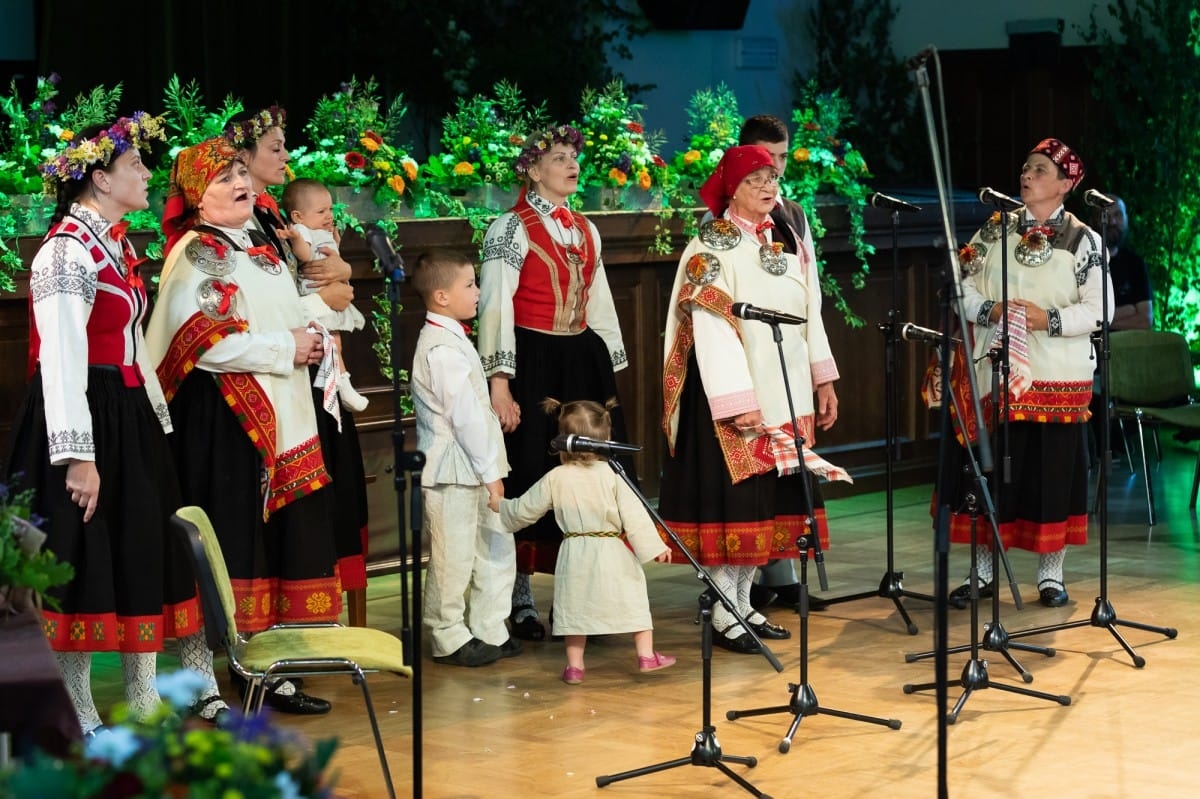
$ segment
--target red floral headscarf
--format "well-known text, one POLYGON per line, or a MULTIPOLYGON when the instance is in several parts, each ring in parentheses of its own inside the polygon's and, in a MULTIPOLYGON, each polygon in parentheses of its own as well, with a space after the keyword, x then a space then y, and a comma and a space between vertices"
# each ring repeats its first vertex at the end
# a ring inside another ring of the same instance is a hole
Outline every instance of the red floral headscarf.
POLYGON ((723 214, 738 186, 748 175, 761 168, 775 166, 773 158, 767 149, 759 145, 742 145, 729 148, 724 154, 713 173, 700 188, 699 195, 714 216, 723 214))
POLYGON ((195 223, 196 212, 204 192, 214 179, 241 158, 239 150, 224 136, 207 140, 182 150, 177 154, 170 176, 167 197, 163 213, 162 228, 167 241, 164 253, 169 253, 173 246, 195 223))
POLYGON ((1079 155, 1063 142, 1055 138, 1046 138, 1040 142, 1031 150, 1030 154, 1040 153, 1046 156, 1061 169, 1072 182, 1071 191, 1075 189, 1085 176, 1086 170, 1083 162, 1079 155))

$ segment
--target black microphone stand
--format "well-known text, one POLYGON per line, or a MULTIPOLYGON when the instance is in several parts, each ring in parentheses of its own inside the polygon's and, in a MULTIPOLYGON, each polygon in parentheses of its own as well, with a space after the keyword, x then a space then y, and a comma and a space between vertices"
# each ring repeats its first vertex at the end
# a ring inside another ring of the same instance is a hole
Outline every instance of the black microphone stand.
POLYGON ((687 756, 611 775, 602 775, 595 778, 596 785, 601 788, 615 782, 688 765, 715 768, 724 774, 758 799, 772 799, 724 764, 728 762, 753 767, 757 765, 756 757, 727 755, 722 752, 711 717, 712 610, 714 599, 720 602, 734 618, 759 644, 760 652, 777 672, 782 672, 783 666, 738 611, 736 605, 716 585, 711 576, 648 501, 617 459, 611 457, 606 460, 610 467, 631 490, 659 528, 665 532, 678 550, 685 556, 707 589, 700 594, 702 677, 702 729, 695 733, 691 753, 687 756))
POLYGON ((1099 331, 1092 336, 1098 351, 1098 366, 1103 414, 1100 437, 1101 454, 1097 487, 1097 511, 1100 540, 1099 557, 1099 592, 1091 616, 1087 619, 1028 629, 1010 634, 1012 638, 1029 636, 1086 626, 1105 628, 1131 658, 1135 667, 1142 668, 1146 660, 1136 653, 1117 629, 1118 625, 1161 634, 1170 639, 1176 639, 1178 632, 1176 628, 1158 626, 1121 619, 1108 597, 1108 488, 1111 469, 1110 431, 1111 417, 1109 385, 1109 365, 1110 361, 1108 287, 1110 280, 1107 242, 1108 208, 1101 208, 1101 228, 1100 235, 1102 251, 1101 265, 1104 288, 1102 299, 1102 314, 1099 331))
POLYGON ((726 713, 727 720, 735 720, 743 716, 755 716, 787 712, 793 714, 793 718, 786 733, 777 747, 781 753, 787 753, 800 723, 804 717, 821 714, 887 726, 892 729, 899 729, 902 723, 896 719, 885 719, 821 707, 814 689, 808 681, 808 596, 807 573, 808 550, 814 547, 819 554, 819 535, 814 516, 808 472, 803 458, 804 438, 799 432, 787 369, 781 328, 777 322, 770 322, 779 357, 788 409, 800 472, 806 532, 801 534, 796 541, 801 567, 799 577, 799 607, 800 625, 799 638, 800 660, 799 664, 800 678, 798 683, 789 683, 790 701, 785 705, 740 711, 732 710, 726 713))
POLYGON ((877 326, 885 338, 884 364, 885 368, 885 415, 886 569, 877 589, 839 597, 821 599, 821 607, 873 597, 890 599, 904 622, 908 633, 915 636, 919 631, 900 599, 904 597, 933 602, 936 597, 905 590, 903 586, 903 572, 895 570, 894 541, 894 464, 900 457, 897 352, 900 338, 899 291, 899 210, 893 209, 891 215, 892 257, 891 288, 891 306, 887 313, 887 321, 877 326))
POLYGON ((412 666, 412 787, 414 799, 421 799, 423 786, 422 706, 421 611, 421 527, 416 493, 413 498, 413 513, 407 517, 405 513, 406 480, 424 466, 425 456, 421 451, 406 452, 401 401, 402 383, 400 379, 402 356, 400 331, 401 285, 405 278, 403 258, 389 247, 371 247, 385 278, 391 336, 389 354, 392 377, 393 413, 392 443, 393 447, 393 481, 396 497, 401 588, 401 639, 406 664, 412 666), (411 569, 412 607, 409 603, 408 573, 411 569), (405 531, 405 518, 410 520, 411 530, 405 531), (412 536, 411 551, 405 532, 412 536))

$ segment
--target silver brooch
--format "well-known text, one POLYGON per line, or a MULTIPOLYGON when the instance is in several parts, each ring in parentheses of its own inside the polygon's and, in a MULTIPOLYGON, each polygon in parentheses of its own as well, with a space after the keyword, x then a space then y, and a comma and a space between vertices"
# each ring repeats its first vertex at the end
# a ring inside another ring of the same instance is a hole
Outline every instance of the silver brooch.
POLYGON ((704 245, 714 250, 722 251, 732 249, 738 245, 742 237, 742 232, 732 221, 722 218, 709 220, 700 227, 699 238, 704 245))
POLYGON ((1004 230, 1011 232, 1015 230, 1018 222, 1014 216, 1005 214, 1002 218, 1001 212, 996 211, 992 214, 980 230, 980 237, 984 240, 990 242, 1000 241, 999 240, 1004 230), (1001 220, 1004 219, 1005 227, 1002 229, 1001 220))
POLYGON ((220 321, 228 319, 236 314, 238 285, 216 278, 209 280, 203 280, 197 288, 196 294, 199 307, 206 317, 220 321))
POLYGON ((199 238, 195 238, 186 245, 184 254, 187 259, 196 269, 205 274, 215 277, 223 277, 233 272, 236 266, 236 261, 231 256, 232 247, 227 245, 225 256, 220 256, 217 249, 203 243, 199 238))
POLYGON ((705 286, 711 284, 718 277, 721 267, 719 260, 715 255, 705 252, 699 252, 690 257, 685 266, 686 273, 690 282, 699 286, 705 286))
POLYGON ((762 268, 769 273, 776 276, 783 275, 787 270, 787 260, 783 250, 782 242, 772 242, 760 246, 759 255, 762 268))

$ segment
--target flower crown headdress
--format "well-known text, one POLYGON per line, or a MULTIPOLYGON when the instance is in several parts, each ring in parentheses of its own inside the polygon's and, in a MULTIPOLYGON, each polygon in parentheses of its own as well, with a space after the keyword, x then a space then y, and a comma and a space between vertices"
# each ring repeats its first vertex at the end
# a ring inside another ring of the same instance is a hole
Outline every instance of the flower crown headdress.
POLYGON ((582 136, 578 130, 569 125, 562 125, 547 129, 538 134, 522 149, 514 166, 514 172, 520 176, 525 176, 531 166, 556 144, 562 143, 570 146, 578 153, 582 152, 584 142, 582 136))
POLYGON ((235 145, 241 147, 253 145, 266 133, 276 127, 284 129, 286 120, 286 111, 277 105, 273 105, 260 111, 248 119, 237 123, 230 123, 225 132, 227 138, 235 145))
POLYGON ((129 117, 121 117, 110 127, 89 138, 77 139, 64 150, 46 162, 42 168, 43 179, 49 189, 56 183, 82 179, 89 168, 97 164, 108 166, 114 159, 133 147, 148 150, 150 139, 166 140, 163 116, 151 116, 141 110, 129 117))

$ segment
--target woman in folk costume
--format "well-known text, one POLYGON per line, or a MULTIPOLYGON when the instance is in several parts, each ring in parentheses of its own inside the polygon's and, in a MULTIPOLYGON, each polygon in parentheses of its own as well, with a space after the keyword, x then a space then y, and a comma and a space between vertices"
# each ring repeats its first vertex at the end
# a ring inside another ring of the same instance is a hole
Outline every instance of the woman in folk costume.
MULTIPOLYGON (((582 135, 574 128, 563 125, 530 136, 514 168, 525 181, 525 192, 515 206, 492 223, 484 241, 478 328, 478 348, 489 383, 492 405, 500 420, 511 470, 504 484, 507 497, 520 495, 559 462, 547 446, 557 433, 556 422, 537 410, 548 395, 601 402, 616 398, 615 372, 627 366, 627 359, 603 262, 598 231, 590 221, 566 207, 567 199, 577 191, 582 135)), ((517 535, 517 577, 513 593, 513 635, 528 640, 544 639, 528 576, 535 571, 553 573, 562 533, 551 515, 517 535)), ((625 423, 619 407, 612 412, 613 436, 625 440, 625 423)))
MULTIPOLYGON (((175 159, 163 227, 188 231, 170 244, 146 341, 176 423, 174 445, 184 501, 205 508, 219 536, 235 593, 239 631, 259 632, 278 622, 329 622, 337 620, 343 602, 331 525, 335 510, 312 403, 308 367, 323 360, 322 333, 306 314, 287 266, 261 234, 246 229, 254 201, 249 174, 238 150, 222 137, 181 150, 175 159)), ((327 712, 329 703, 294 691, 288 682, 269 693, 266 702, 275 709, 299 713, 327 712)))
MULTIPOLYGON (((284 184, 290 177, 285 137, 286 111, 278 106, 271 106, 243 120, 231 122, 226 131, 227 138, 243 151, 254 193, 254 210, 246 228, 263 233, 287 264, 294 279, 310 281, 314 291, 302 294, 301 301, 308 318, 326 321, 333 328, 331 319, 352 318, 354 292, 349 282, 352 267, 336 252, 324 251, 325 257, 305 263, 298 262, 289 245, 290 231, 268 187, 284 184)), ((365 470, 354 416, 343 406, 324 413, 326 394, 324 380, 317 386, 319 366, 310 368, 313 380, 312 393, 325 463, 331 478, 337 511, 331 523, 338 554, 339 573, 344 591, 364 589, 367 585, 365 564, 368 530, 368 513, 365 470)), ((331 405, 338 405, 335 391, 329 398, 331 405)))
MULTIPOLYGON (((663 423, 670 449, 663 473, 659 512, 712 575, 714 580, 761 637, 783 639, 791 634, 752 609, 748 598, 756 568, 771 558, 798 557, 796 538, 806 531, 806 493, 790 421, 803 437, 805 467, 824 477, 849 480, 845 472, 813 454, 815 428, 829 429, 837 419, 837 401, 833 383, 839 375, 821 322, 819 276, 811 251, 789 254, 776 238, 770 220, 778 189, 778 174, 770 153, 759 145, 730 147, 700 193, 715 218, 704 224, 681 256, 665 332, 663 423), (778 353, 770 324, 734 318, 731 307, 735 302, 766 306, 808 319, 805 325, 781 325, 788 378, 797 418, 791 421, 778 353)), ((713 609, 714 643, 737 653, 756 652, 759 646, 720 604, 713 609)), ((823 502, 814 482, 810 481, 813 517, 824 547, 828 538, 823 502)))
POLYGON ((169 517, 182 503, 167 437, 172 428, 163 394, 145 349, 141 324, 149 304, 138 257, 126 235, 125 214, 146 208, 149 171, 141 160, 152 139, 164 139, 162 119, 139 112, 107 126, 86 129, 44 166, 45 180, 56 189, 57 204, 47 236, 32 263, 30 277, 30 378, 27 395, 16 422, 5 473, 12 490, 33 489, 32 511, 45 519, 46 547, 75 568, 74 580, 47 593, 60 604, 43 610, 45 630, 86 735, 102 725, 90 687, 91 652, 120 652, 127 701, 134 714, 147 715, 160 703, 154 684, 156 656, 167 637, 180 639, 183 662, 208 678, 200 715, 211 721, 223 710, 201 624, 192 568, 169 528, 169 517))
MULTIPOLYGON (((1102 276, 1099 236, 1064 208, 1064 200, 1085 176, 1081 157, 1060 140, 1048 138, 1033 147, 1020 171, 1020 195, 1025 207, 1004 216, 1007 235, 1007 315, 1003 306, 1004 276, 1001 260, 1001 212, 997 212, 958 254, 963 272, 963 309, 972 324, 972 357, 984 405, 985 429, 969 414, 963 426, 972 442, 981 433, 988 436, 993 414, 989 388, 992 382, 988 351, 999 346, 1006 317, 1010 338, 1010 371, 1006 415, 1012 483, 998 485, 997 520, 1003 544, 1039 553, 1037 584, 1041 605, 1058 608, 1069 600, 1062 572, 1066 544, 1083 545, 1087 539, 1087 458, 1085 438, 1095 365, 1090 334, 1099 329, 1103 297, 1107 291, 1110 319, 1113 307, 1112 287, 1102 276)), ((951 541, 969 543, 971 519, 960 503, 967 492, 978 490, 971 475, 966 473, 951 500, 951 541)), ((987 535, 976 553, 982 596, 991 597, 993 589, 993 559, 987 535)), ((964 412, 971 407, 968 383, 960 371, 953 384, 964 412)), ((967 607, 971 587, 966 582, 949 593, 951 605, 967 607)), ((964 468, 967 453, 959 448, 964 468)))

